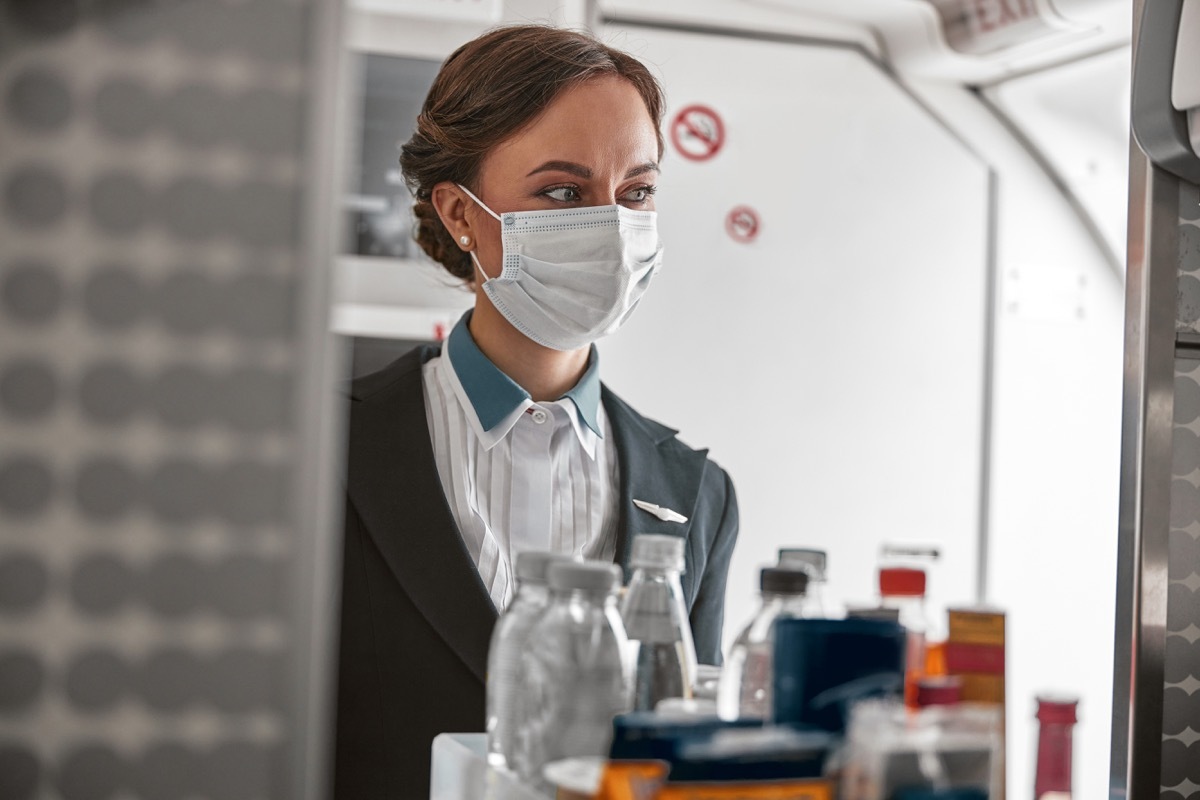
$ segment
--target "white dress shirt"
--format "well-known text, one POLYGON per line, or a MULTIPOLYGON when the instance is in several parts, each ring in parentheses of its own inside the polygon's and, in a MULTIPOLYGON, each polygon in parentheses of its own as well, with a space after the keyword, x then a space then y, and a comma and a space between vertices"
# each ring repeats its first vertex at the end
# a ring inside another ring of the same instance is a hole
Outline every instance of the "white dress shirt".
POLYGON ((469 334, 469 311, 452 330, 440 356, 430 359, 423 367, 424 399, 438 473, 449 507, 482 579, 498 609, 506 608, 517 586, 513 569, 516 553, 526 550, 546 550, 611 561, 615 556, 618 497, 617 460, 612 438, 604 435, 609 424, 600 400, 597 351, 592 349, 588 371, 575 388, 555 402, 537 403, 483 355, 469 334))

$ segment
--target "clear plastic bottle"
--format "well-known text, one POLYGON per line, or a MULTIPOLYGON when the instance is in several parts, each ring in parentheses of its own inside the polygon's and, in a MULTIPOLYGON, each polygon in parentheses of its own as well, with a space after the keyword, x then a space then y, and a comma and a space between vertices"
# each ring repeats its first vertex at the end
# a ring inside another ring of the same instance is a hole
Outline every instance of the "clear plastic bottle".
POLYGON ((827 579, 827 554, 824 550, 808 548, 781 548, 778 552, 778 565, 783 567, 803 569, 810 575, 806 596, 805 616, 811 618, 824 618, 829 613, 824 601, 823 586, 827 579))
POLYGON ((550 602, 528 636, 521 683, 522 723, 518 731, 515 771, 530 785, 543 787, 542 771, 546 764, 570 757, 606 757, 611 743, 613 717, 630 709, 630 678, 626 653, 628 644, 617 606, 617 593, 621 578, 620 569, 612 564, 591 561, 567 562, 552 562, 548 571, 550 602))
POLYGON ((631 561, 635 571, 623 601, 621 611, 631 650, 631 660, 634 664, 634 710, 654 710, 659 701, 669 698, 691 698, 697 669, 694 643, 684 601, 680 577, 685 565, 683 538, 675 536, 644 534, 634 538, 631 561))
POLYGON ((547 575, 550 564, 556 561, 570 560, 568 556, 538 551, 528 551, 517 554, 515 569, 518 584, 516 593, 495 626, 489 647, 486 692, 486 727, 489 764, 500 769, 509 769, 514 759, 521 716, 520 689, 523 656, 530 632, 548 605, 549 597, 547 575))
POLYGON ((768 567, 761 570, 760 581, 762 604, 760 609, 736 639, 722 672, 718 696, 718 713, 722 719, 731 721, 746 718, 767 719, 771 716, 774 648, 773 625, 778 618, 805 617, 808 609, 806 598, 809 575, 806 570, 792 567, 768 567))

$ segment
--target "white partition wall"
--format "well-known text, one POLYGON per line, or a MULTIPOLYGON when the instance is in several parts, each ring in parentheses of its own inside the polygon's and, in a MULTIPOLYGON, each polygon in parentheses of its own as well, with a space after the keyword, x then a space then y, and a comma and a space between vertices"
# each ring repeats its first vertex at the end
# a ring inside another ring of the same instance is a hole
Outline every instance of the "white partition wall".
POLYGON ((683 441, 704 448, 730 472, 740 495, 741 535, 732 564, 726 607, 726 642, 754 610, 758 567, 774 560, 776 548, 792 544, 826 548, 830 557, 829 601, 865 603, 875 598, 875 561, 881 542, 931 543, 945 554, 931 584, 937 606, 976 600, 987 284, 988 168, 861 51, 847 47, 670 31, 638 26, 608 27, 601 36, 639 56, 659 72, 668 94, 667 147, 657 198, 666 259, 656 284, 626 328, 600 345, 607 384, 647 414, 680 429, 683 441), (731 211, 752 208, 758 224, 742 213, 728 226, 731 211), (677 113, 696 104, 712 111, 696 111, 675 123, 677 113), (715 138, 713 117, 720 117, 724 138, 715 138))

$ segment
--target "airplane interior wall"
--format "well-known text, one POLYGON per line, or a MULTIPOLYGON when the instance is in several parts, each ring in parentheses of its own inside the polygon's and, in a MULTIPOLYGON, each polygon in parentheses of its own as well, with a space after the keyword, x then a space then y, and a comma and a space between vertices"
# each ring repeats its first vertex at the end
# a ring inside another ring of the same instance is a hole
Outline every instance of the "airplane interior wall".
MULTIPOLYGON (((343 44, 336 3, 259 0, 180 4, 39 0, 0 6, 0 412, 0 785, 17 797, 208 796, 320 796, 336 594, 337 417, 328 387, 414 343, 440 338, 473 300, 411 247, 385 249, 406 234, 407 192, 397 174, 368 175, 339 209, 330 183, 345 144, 395 166, 391 148, 409 135, 390 119, 343 144, 327 122, 342 113, 351 129, 373 108, 410 116, 444 57, 497 21, 484 15, 453 22, 387 13, 384 0, 352 0, 343 43, 364 58, 338 113, 328 51, 343 44), (381 205, 397 214, 361 254, 351 225, 334 257, 335 218, 381 205), (359 340, 354 362, 339 365, 325 329, 359 340)), ((876 571, 882 543, 937 546, 928 615, 943 626, 945 607, 986 602, 1007 611, 1009 794, 1019 798, 1033 788, 1035 694, 1062 690, 1082 697, 1075 739, 1076 796, 1107 795, 1114 644, 1129 96, 1127 43, 1114 33, 1089 57, 1033 56, 1011 75, 993 63, 955 79, 934 69, 964 57, 933 48, 935 11, 881 33, 866 22, 885 0, 811 0, 802 14, 787 0, 507 0, 498 20, 586 27, 641 58, 663 79, 668 101, 658 204, 665 266, 629 325, 600 344, 604 381, 639 410, 674 427, 731 473, 742 517, 725 603, 725 648, 757 607, 757 574, 783 546, 824 547, 830 556, 825 601, 832 611, 877 600, 876 571)), ((1188 442, 1200 411, 1195 365, 1181 362, 1178 390, 1188 442)), ((1185 507, 1178 528, 1196 531, 1185 507)))
POLYGON ((739 493, 741 532, 731 568, 726 604, 726 647, 756 609, 757 569, 774 562, 779 546, 818 546, 829 551, 828 603, 870 605, 876 597, 875 568, 881 543, 933 544, 943 552, 932 579, 932 618, 944 614, 945 603, 973 602, 976 596, 977 530, 987 272, 988 168, 859 49, 778 42, 625 26, 603 30, 606 38, 637 54, 661 72, 668 95, 669 137, 686 136, 686 109, 700 105, 724 121, 724 142, 714 156, 696 161, 669 144, 659 183, 660 226, 666 247, 663 271, 631 322, 600 345, 606 382, 644 412, 679 428, 685 442, 704 448, 731 473, 739 493), (752 233, 728 229, 739 207, 756 220, 752 233), (781 75, 790 75, 788 93, 778 91, 781 75))

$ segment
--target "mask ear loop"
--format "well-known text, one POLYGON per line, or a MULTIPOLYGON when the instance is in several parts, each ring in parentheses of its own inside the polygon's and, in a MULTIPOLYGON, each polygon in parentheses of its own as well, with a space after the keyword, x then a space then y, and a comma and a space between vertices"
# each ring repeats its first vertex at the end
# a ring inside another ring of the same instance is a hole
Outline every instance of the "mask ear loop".
POLYGON ((480 276, 482 279, 481 286, 494 279, 487 276, 482 267, 481 264, 475 254, 474 250, 469 251, 469 255, 480 276))
POLYGON ((481 208, 498 221, 502 221, 500 216, 493 211, 486 205, 468 189, 464 186, 460 184, 455 184, 464 192, 481 208))
MULTIPOLYGON (((483 210, 499 222, 502 221, 501 217, 493 211, 466 187, 461 184, 455 184, 483 210)), ((493 279, 487 275, 477 257, 474 250, 470 250, 469 255, 483 280, 482 285, 493 279)))

